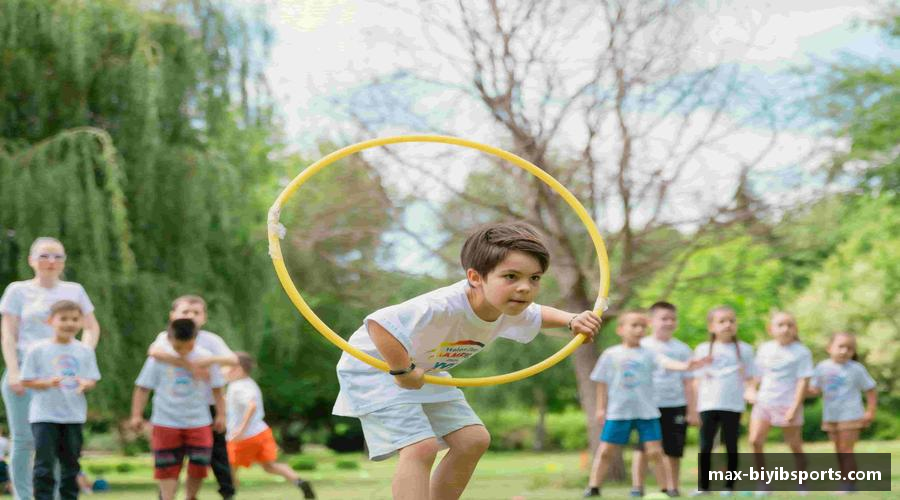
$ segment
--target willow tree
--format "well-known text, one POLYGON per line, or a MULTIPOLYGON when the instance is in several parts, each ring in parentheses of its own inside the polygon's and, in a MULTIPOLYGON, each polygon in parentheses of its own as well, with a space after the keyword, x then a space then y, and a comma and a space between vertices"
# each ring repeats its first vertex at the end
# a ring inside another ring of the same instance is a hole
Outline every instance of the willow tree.
POLYGON ((245 343, 236 332, 257 332, 263 325, 260 291, 272 284, 258 226, 265 206, 249 187, 268 183, 274 173, 267 155, 276 147, 264 90, 247 91, 259 79, 257 61, 269 36, 252 13, 233 11, 209 1, 162 2, 156 5, 118 1, 64 2, 45 0, 13 0, 0 4, 0 140, 0 226, 4 240, 0 247, 0 286, 31 275, 24 258, 31 240, 40 234, 59 237, 68 249, 67 278, 83 282, 95 303, 104 334, 97 354, 104 375, 91 408, 106 418, 126 413, 130 389, 149 340, 163 327, 169 302, 176 294, 200 292, 210 300, 211 326, 240 345, 245 343))

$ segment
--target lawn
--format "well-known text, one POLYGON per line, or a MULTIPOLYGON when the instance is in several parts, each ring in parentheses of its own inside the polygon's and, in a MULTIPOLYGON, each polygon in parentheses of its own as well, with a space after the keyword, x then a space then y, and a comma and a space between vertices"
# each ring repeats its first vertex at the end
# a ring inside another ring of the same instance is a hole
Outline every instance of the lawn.
MULTIPOLYGON (((587 470, 582 468, 583 458, 579 453, 570 452, 550 453, 512 452, 508 453, 488 453, 481 462, 463 498, 473 500, 501 500, 574 499, 580 497, 587 480, 587 470)), ((301 472, 302 476, 314 482, 319 499, 390 499, 390 482, 395 460, 379 463, 370 462, 361 455, 336 455, 325 449, 310 447, 309 454, 316 458, 316 470, 301 472), (351 466, 355 460, 357 469, 338 468, 351 466)), ((97 496, 126 500, 144 500, 154 497, 150 456, 135 457, 103 456, 84 457, 83 465, 89 470, 99 465, 112 469, 103 475, 111 485, 110 492, 97 496), (115 471, 116 465, 125 472, 115 471)), ((268 476, 257 467, 241 473, 241 489, 238 498, 257 500, 279 500, 302 497, 296 488, 273 476, 268 476)), ((900 441, 886 442, 863 442, 858 445, 857 452, 892 453, 891 483, 893 492, 859 493, 850 498, 857 499, 883 499, 896 498, 900 488, 900 441)), ((683 475, 683 492, 691 492, 696 484, 696 448, 687 450, 683 475)), ((604 498, 628 497, 629 484, 621 483, 604 486, 604 498)), ((214 500, 219 498, 215 491, 216 487, 210 476, 199 496, 199 500, 214 500)), ((830 443, 807 444, 807 452, 831 452, 830 443)), ((833 498, 833 493, 813 493, 805 498, 812 499, 833 498)), ((795 497, 796 493, 775 493, 771 498, 795 497)), ((785 452, 785 448, 772 444, 766 451, 785 452)), ((657 491, 651 482, 648 492, 657 491)))

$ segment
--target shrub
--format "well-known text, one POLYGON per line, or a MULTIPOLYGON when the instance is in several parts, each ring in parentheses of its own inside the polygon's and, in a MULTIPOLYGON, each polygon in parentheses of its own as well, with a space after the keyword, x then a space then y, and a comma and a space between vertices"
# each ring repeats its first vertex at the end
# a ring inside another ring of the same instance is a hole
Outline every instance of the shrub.
POLYGON ((118 463, 115 467, 115 470, 120 473, 128 473, 134 470, 134 465, 130 463, 126 462, 120 462, 122 463, 118 463))
POLYGON ((355 460, 349 459, 337 459, 335 462, 335 466, 337 469, 350 470, 354 470, 360 467, 359 463, 355 460))
POLYGON ((101 476, 111 471, 113 467, 107 464, 91 464, 86 467, 89 473, 96 476, 101 476))
POLYGON ((290 465, 293 470, 300 471, 309 471, 317 469, 317 463, 315 458, 311 456, 307 455, 300 455, 293 457, 290 461, 290 465))

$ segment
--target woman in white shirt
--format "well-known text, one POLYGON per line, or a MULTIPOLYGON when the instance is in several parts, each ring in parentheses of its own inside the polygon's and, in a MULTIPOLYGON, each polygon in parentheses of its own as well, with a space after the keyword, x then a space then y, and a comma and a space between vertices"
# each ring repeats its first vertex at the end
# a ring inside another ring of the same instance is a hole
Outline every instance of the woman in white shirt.
POLYGON ((35 343, 53 337, 53 332, 47 321, 52 303, 62 300, 70 300, 79 304, 84 314, 83 343, 93 349, 99 340, 100 329, 94 313, 94 307, 82 286, 78 283, 62 281, 60 277, 65 267, 66 254, 62 243, 55 238, 39 237, 32 243, 27 261, 34 271, 34 278, 9 284, 0 298, 2 353, 6 368, 0 382, 4 404, 6 409, 11 441, 10 472, 12 483, 18 498, 32 498, 32 456, 34 452, 34 443, 28 416, 32 393, 22 385, 20 368, 27 350, 35 343))

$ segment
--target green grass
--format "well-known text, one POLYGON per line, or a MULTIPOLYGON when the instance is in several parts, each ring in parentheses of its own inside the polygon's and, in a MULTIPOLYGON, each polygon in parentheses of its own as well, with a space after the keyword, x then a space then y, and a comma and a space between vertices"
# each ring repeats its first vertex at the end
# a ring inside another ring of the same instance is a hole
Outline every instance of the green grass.
MULTIPOLYGON (((580 453, 570 452, 548 453, 510 452, 487 454, 482 460, 463 498, 471 500, 523 500, 579 498, 587 480, 587 470, 582 468, 583 459, 580 453)), ((361 455, 336 455, 322 448, 310 447, 309 454, 317 459, 317 470, 301 472, 301 476, 313 482, 320 499, 390 499, 390 484, 396 459, 378 463, 370 462, 361 455), (338 464, 349 459, 359 461, 360 468, 355 469, 340 468, 338 464)), ((107 465, 110 471, 103 475, 111 485, 111 492, 91 498, 114 498, 118 500, 144 500, 154 497, 155 484, 152 479, 152 462, 150 457, 88 456, 81 461, 84 467, 107 465), (134 468, 126 473, 115 472, 115 464, 130 463, 134 468)), ((237 498, 259 500, 281 500, 301 497, 298 491, 278 477, 265 474, 258 466, 249 470, 241 469, 241 488, 237 498)), ((848 498, 859 499, 895 499, 900 489, 900 441, 886 442, 862 442, 857 447, 857 452, 892 453, 891 483, 893 492, 860 493, 848 498)), ((682 492, 687 493, 696 487, 696 448, 688 448, 682 473, 682 492)), ((629 483, 613 483, 603 486, 604 498, 628 497, 629 483)), ((198 498, 202 500, 219 499, 211 473, 198 498)), ((810 443, 805 447, 808 452, 828 453, 832 451, 830 443, 810 443)), ((832 493, 811 493, 806 499, 833 498, 832 493)), ((795 497, 795 493, 784 492, 773 495, 773 499, 795 497)), ((783 445, 771 445, 766 451, 787 452, 783 445)), ((657 491, 651 478, 647 492, 657 491)), ((283 457, 281 461, 288 462, 290 457, 283 457)))

